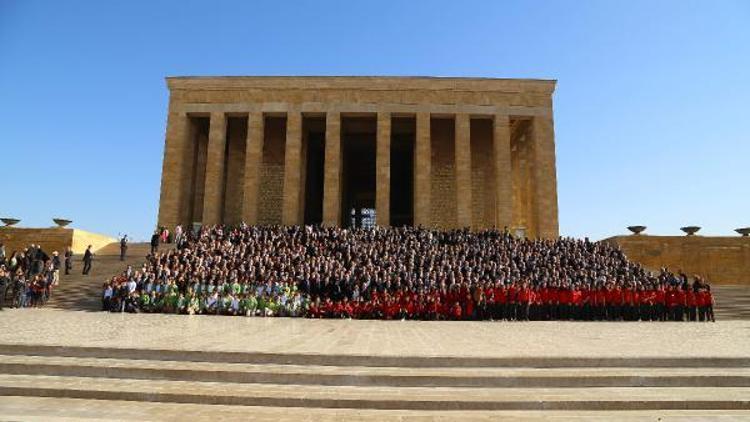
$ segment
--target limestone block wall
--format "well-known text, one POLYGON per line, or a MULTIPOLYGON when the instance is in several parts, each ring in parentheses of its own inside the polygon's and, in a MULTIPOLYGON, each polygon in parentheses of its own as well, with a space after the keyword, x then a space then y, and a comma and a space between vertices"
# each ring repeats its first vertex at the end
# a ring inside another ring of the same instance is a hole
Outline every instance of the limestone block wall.
POLYGON ((494 226, 495 204, 494 197, 495 185, 494 181, 493 150, 492 144, 493 138, 493 130, 492 121, 488 119, 476 119, 471 121, 471 147, 472 189, 472 228, 489 228, 494 226))
POLYGON ((611 237, 603 241, 619 245, 629 258, 653 270, 663 267, 667 267, 675 271, 680 270, 690 276, 697 274, 715 283, 750 284, 750 238, 746 237, 665 236, 634 235, 611 237))
POLYGON ((431 218, 432 226, 439 228, 451 228, 456 227, 457 221, 456 192, 455 158, 454 139, 454 121, 450 119, 431 119, 431 149, 432 153, 431 174, 431 218))
POLYGON ((196 154, 194 162, 194 170, 192 194, 192 208, 190 222, 202 221, 205 184, 205 177, 207 154, 208 135, 206 126, 203 132, 196 133, 196 154))
POLYGON ((285 155, 286 129, 286 121, 282 118, 268 118, 265 123, 266 127, 264 143, 263 160, 260 174, 258 223, 262 225, 281 224, 282 220, 282 211, 285 155))
POLYGON ((537 215, 536 211, 537 205, 534 199, 533 190, 536 183, 534 168, 535 164, 533 159, 534 153, 534 146, 527 134, 522 132, 520 136, 514 137, 511 141, 512 205, 513 222, 512 227, 525 227, 527 236, 533 238, 537 236, 537 215))
POLYGON ((6 251, 6 255, 10 256, 13 251, 21 251, 31 244, 39 244, 49 255, 54 251, 58 251, 61 255, 67 246, 71 246, 76 254, 83 253, 88 245, 92 245, 92 249, 95 251, 117 240, 111 237, 77 229, 61 228, 24 228, 0 227, 0 241, 5 245, 6 251))

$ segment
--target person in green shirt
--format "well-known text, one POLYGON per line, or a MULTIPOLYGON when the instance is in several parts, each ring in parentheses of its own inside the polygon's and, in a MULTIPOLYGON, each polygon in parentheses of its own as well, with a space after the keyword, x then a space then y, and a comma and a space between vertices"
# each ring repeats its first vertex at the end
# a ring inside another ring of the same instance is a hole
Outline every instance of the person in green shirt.
POLYGON ((258 297, 257 300, 257 309, 261 317, 262 316, 266 316, 266 314, 268 310, 269 305, 269 301, 266 295, 265 294, 263 295, 258 297))
POLYGON ((250 294, 245 295, 241 302, 242 311, 244 316, 254 316, 257 308, 258 304, 257 300, 254 295, 250 294))
POLYGON ((202 314, 206 314, 208 311, 208 296, 202 294, 199 298, 199 313, 202 314))
POLYGON ((152 302, 152 308, 153 312, 163 312, 164 308, 164 297, 161 295, 156 294, 152 299, 151 304, 152 302))
POLYGON ((175 313, 183 314, 186 313, 186 309, 187 301, 185 297, 181 292, 178 297, 175 313))
POLYGON ((151 297, 147 292, 143 291, 140 296, 139 300, 141 309, 146 312, 150 312, 151 302, 151 297))
POLYGON ((188 315, 192 315, 200 311, 200 301, 196 295, 195 294, 191 294, 188 299, 187 310, 188 315))
POLYGON ((241 285, 236 281, 234 281, 231 286, 231 293, 236 296, 240 294, 241 292, 241 285))

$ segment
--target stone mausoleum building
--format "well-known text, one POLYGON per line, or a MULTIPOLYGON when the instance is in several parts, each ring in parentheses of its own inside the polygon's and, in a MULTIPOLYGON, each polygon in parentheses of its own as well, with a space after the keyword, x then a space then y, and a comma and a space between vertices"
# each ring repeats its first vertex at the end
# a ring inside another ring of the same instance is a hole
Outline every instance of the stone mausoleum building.
POLYGON ((527 236, 549 238, 558 236, 558 218, 552 96, 556 81, 517 79, 404 77, 169 77, 167 82, 170 92, 158 225, 167 226, 201 224, 319 224, 344 226, 391 225, 419 225, 438 228, 504 228, 524 232, 527 236))

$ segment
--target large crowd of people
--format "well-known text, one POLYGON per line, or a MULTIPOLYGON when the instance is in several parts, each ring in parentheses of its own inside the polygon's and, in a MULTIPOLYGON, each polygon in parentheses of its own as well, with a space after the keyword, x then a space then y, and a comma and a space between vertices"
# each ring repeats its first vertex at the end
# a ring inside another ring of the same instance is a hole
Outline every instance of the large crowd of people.
MULTIPOLYGON (((63 262, 58 252, 54 251, 51 255, 44 251, 40 245, 31 245, 20 251, 14 251, 6 255, 5 246, 0 242, 0 310, 5 306, 20 307, 38 307, 44 305, 51 294, 53 287, 59 284, 60 272, 63 262)), ((69 273, 72 266, 72 253, 69 247, 64 253, 65 273, 69 273)))
POLYGON ((130 268, 103 284, 102 309, 111 311, 260 316, 293 316, 319 318, 415 319, 426 320, 541 320, 714 321, 711 288, 702 278, 671 273, 665 269, 653 274, 628 259, 615 245, 583 239, 529 240, 516 238, 504 231, 432 230, 408 227, 342 228, 311 226, 243 226, 206 226, 196 232, 175 230, 176 248, 158 251, 158 241, 152 242, 152 252, 141 268, 130 268))

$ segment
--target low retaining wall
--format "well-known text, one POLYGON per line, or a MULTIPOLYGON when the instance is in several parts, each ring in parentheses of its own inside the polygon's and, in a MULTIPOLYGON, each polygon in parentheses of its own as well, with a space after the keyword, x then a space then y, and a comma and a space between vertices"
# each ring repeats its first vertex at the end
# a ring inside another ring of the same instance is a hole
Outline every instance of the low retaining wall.
POLYGON ((696 274, 706 278, 709 282, 735 284, 750 284, 750 237, 662 236, 637 235, 627 235, 608 238, 602 241, 618 244, 628 257, 653 271, 665 266, 674 271, 682 271, 689 276, 696 274))
POLYGON ((39 244, 49 254, 56 250, 62 255, 66 247, 71 246, 74 253, 79 254, 83 253, 88 245, 92 245, 92 249, 95 251, 117 240, 109 236, 88 232, 83 230, 68 228, 28 228, 0 227, 0 241, 5 245, 6 253, 9 257, 14 250, 20 251, 32 244, 39 244))

